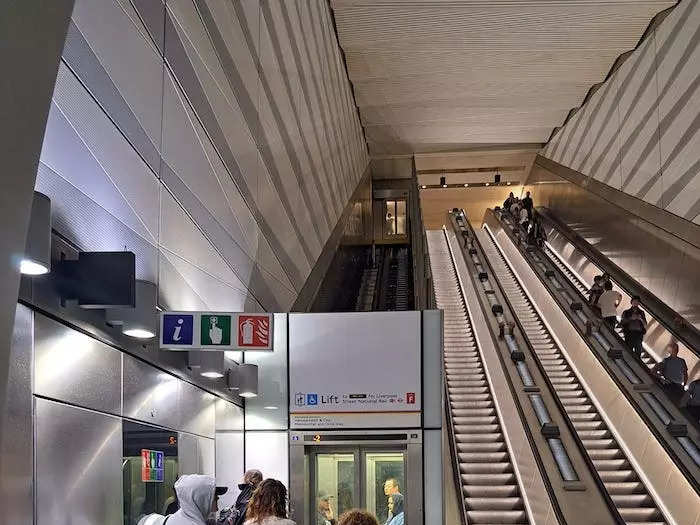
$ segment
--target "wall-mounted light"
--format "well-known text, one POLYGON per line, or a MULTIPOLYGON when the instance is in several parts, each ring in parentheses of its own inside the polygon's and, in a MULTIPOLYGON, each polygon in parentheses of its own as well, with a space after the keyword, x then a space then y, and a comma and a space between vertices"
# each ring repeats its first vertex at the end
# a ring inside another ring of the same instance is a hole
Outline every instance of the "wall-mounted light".
POLYGON ((258 366, 253 364, 243 363, 232 368, 227 371, 227 388, 230 390, 238 390, 240 397, 256 397, 258 394, 258 366))
POLYGON ((121 326, 122 333, 128 336, 140 339, 150 339, 156 335, 158 322, 156 306, 157 300, 157 289, 155 284, 147 281, 137 280, 135 283, 135 308, 115 308, 106 310, 106 322, 111 325, 116 326, 121 326))
POLYGON ((201 376, 212 379, 216 379, 224 377, 224 352, 202 351, 201 353, 201 364, 199 372, 201 376))
POLYGON ((216 351, 189 351, 187 366, 194 372, 198 372, 201 376, 213 379, 223 378, 225 374, 224 369, 224 353, 216 351))
POLYGON ((33 195, 30 220, 28 229, 23 257, 20 263, 20 273, 27 275, 42 275, 51 271, 51 200, 45 195, 35 191, 33 195))
POLYGON ((509 187, 511 184, 511 182, 509 181, 506 183, 509 187))
POLYGON ((488 183, 485 183, 486 188, 487 187, 490 186, 490 183, 486 182, 488 183))
POLYGON ((466 183, 464 185, 465 188, 469 187, 469 185, 470 184, 466 183))
POLYGON ((421 185, 422 190, 423 189, 425 189, 428 187, 425 185, 421 185))

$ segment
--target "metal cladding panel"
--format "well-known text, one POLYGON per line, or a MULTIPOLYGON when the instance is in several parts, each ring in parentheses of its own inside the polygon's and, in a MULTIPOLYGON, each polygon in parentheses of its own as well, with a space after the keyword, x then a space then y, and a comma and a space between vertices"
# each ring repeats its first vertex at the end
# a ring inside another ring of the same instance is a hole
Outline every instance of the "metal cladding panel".
POLYGON ((216 432, 225 431, 242 431, 244 427, 244 413, 242 408, 221 398, 215 399, 215 424, 216 432))
POLYGON ((204 474, 215 475, 216 470, 215 453, 215 440, 210 438, 200 437, 197 438, 198 446, 198 453, 197 455, 199 467, 199 473, 204 474))
POLYGON ((423 379, 423 427, 437 429, 442 428, 443 406, 443 375, 442 370, 443 326, 443 319, 442 312, 438 310, 427 310, 422 313, 422 359, 423 365, 422 369, 423 379))
MULTIPOLYGON (((123 485, 121 469, 122 457, 122 424, 119 418, 38 398, 35 402, 36 460, 36 509, 35 524, 40 525, 73 524, 91 524, 120 525, 123 521, 123 485)), ((31 464, 26 467, 31 472, 31 464)))
POLYGON ((179 475, 192 474, 199 474, 198 444, 197 437, 189 434, 180 432, 178 435, 178 467, 179 475))
POLYGON ((213 438, 215 433, 215 396, 196 387, 180 380, 178 390, 178 403, 180 415, 180 419, 177 428, 184 431, 213 438))
POLYGON ((123 407, 123 415, 126 417, 178 430, 180 421, 178 407, 178 385, 180 381, 175 377, 130 356, 124 354, 123 407))
POLYGON ((0 492, 0 509, 2 509, 3 523, 10 525, 17 525, 31 523, 33 510, 32 473, 31 467, 33 460, 32 440, 27 437, 32 435, 32 404, 31 381, 32 341, 32 311, 22 305, 17 305, 9 357, 8 381, 5 392, 5 405, 0 417, 0 478, 3 482, 3 488, 0 492), (5 480, 13 481, 5 485, 5 480))
POLYGON ((239 493, 238 485, 244 473, 244 436, 243 432, 217 432, 215 439, 216 481, 218 486, 226 486, 230 489, 225 495, 220 498, 220 507, 231 505, 234 503, 239 493))
POLYGON ((73 404, 117 415, 121 414, 121 352, 90 337, 37 313, 35 317, 34 390, 36 394, 73 404))

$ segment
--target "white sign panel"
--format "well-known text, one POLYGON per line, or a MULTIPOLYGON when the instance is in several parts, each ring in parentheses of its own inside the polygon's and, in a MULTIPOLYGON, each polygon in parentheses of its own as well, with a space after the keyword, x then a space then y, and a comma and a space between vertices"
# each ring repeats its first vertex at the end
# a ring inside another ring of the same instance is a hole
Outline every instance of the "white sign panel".
POLYGON ((369 312, 362 313, 289 314, 290 411, 292 428, 415 428, 421 425, 421 345, 420 312, 369 312))

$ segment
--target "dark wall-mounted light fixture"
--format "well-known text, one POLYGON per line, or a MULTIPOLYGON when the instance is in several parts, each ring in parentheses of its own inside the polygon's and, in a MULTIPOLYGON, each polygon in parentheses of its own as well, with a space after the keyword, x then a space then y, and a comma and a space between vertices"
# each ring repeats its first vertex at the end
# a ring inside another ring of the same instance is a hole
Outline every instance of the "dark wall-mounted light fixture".
POLYGON ((42 275, 51 271, 51 200, 45 195, 35 191, 33 195, 30 220, 29 226, 27 234, 24 253, 20 263, 20 273, 27 275, 42 275))

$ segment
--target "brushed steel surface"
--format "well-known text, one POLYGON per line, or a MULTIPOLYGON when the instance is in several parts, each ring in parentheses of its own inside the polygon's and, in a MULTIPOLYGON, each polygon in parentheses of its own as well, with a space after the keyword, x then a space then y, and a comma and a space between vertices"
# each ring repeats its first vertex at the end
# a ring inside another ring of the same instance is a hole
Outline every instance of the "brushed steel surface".
POLYGON ((22 305, 17 305, 8 362, 8 380, 5 385, 4 404, 0 413, 0 500, 0 506, 3 523, 7 525, 24 525, 32 522, 33 510, 33 483, 31 466, 33 459, 32 441, 29 437, 32 433, 32 403, 31 380, 32 340, 33 311, 22 305))
POLYGON ((197 436, 186 433, 180 432, 178 434, 178 469, 180 475, 189 474, 195 474, 199 473, 198 445, 197 436))
POLYGON ((246 363, 258 365, 258 397, 246 398, 245 409, 247 430, 285 430, 288 426, 288 409, 287 376, 288 367, 287 356, 288 334, 288 314, 275 314, 273 327, 274 333, 274 347, 273 352, 248 352, 244 357, 246 363))
POLYGON ((202 390, 189 383, 183 381, 179 381, 178 388, 178 393, 179 423, 177 427, 179 430, 213 438, 215 431, 215 404, 216 396, 202 390))
POLYGON ((198 449, 197 453, 199 473, 204 474, 215 475, 216 471, 216 465, 215 458, 216 452, 215 441, 214 439, 198 436, 197 441, 198 449))
MULTIPOLYGON (((119 525, 123 522, 121 465, 122 459, 122 444, 121 419, 107 415, 42 399, 37 397, 35 401, 36 463, 36 525, 79 524, 119 525)), ((26 468, 31 471, 31 464, 26 468)))
POLYGON ((244 471, 244 436, 243 432, 235 431, 225 431, 221 432, 217 431, 215 439, 215 451, 216 481, 218 486, 225 486, 229 487, 229 491, 220 498, 220 507, 232 505, 235 501, 239 493, 238 485, 241 481, 244 471))
POLYGON ((94 339, 44 316, 40 314, 35 315, 34 390, 36 394, 105 412, 116 414, 121 414, 121 352, 94 339))
POLYGON ((242 408, 221 398, 217 398, 215 401, 215 428, 217 433, 221 431, 242 431, 244 427, 244 412, 242 408))
POLYGON ((178 406, 178 399, 179 379, 128 355, 124 355, 123 375, 123 416, 170 428, 177 429, 180 421, 178 406))

